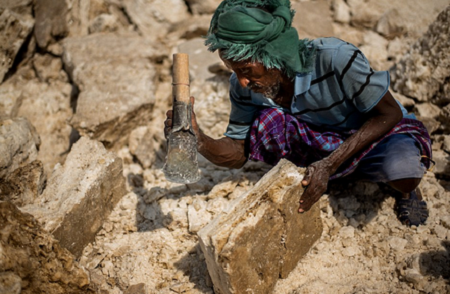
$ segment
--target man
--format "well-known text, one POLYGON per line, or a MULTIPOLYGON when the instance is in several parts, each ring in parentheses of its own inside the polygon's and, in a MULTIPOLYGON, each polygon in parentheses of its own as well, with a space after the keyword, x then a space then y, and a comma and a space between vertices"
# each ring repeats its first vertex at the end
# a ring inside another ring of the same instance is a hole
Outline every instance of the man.
MULTIPOLYGON (((225 0, 219 6, 212 19, 206 43, 210 51, 218 51, 225 65, 234 72, 230 79, 230 98, 232 106, 229 124, 224 138, 216 140, 206 136, 199 128, 193 112, 192 117, 193 128, 198 138, 198 151, 206 158, 216 165, 234 168, 241 168, 247 160, 259 160, 275 165, 281 158, 285 158, 300 166, 307 166, 307 172, 301 184, 307 187, 300 199, 299 213, 308 211, 326 190, 329 180, 343 177, 387 183, 400 193, 397 202, 398 217, 406 225, 422 225, 428 217, 428 211, 417 187, 430 164, 431 152, 429 135, 421 122, 407 112, 392 96, 388 89, 390 81, 388 72, 372 70, 365 56, 355 46, 335 38, 322 38, 311 41, 298 39, 298 34, 291 24, 294 12, 290 8, 290 0, 225 0)), ((169 134, 172 124, 172 114, 170 110, 167 114, 165 133, 169 134)))

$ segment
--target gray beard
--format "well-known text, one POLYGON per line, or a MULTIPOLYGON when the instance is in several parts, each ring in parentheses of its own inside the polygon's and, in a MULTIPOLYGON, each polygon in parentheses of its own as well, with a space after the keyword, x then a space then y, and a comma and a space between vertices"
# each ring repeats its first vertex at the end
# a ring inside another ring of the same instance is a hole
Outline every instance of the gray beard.
MULTIPOLYGON (((271 99, 274 100, 278 94, 280 90, 280 85, 281 84, 277 83, 270 87, 267 87, 263 93, 262 94, 266 97, 271 99)), ((250 85, 248 87, 251 91, 258 90, 261 88, 250 85)))

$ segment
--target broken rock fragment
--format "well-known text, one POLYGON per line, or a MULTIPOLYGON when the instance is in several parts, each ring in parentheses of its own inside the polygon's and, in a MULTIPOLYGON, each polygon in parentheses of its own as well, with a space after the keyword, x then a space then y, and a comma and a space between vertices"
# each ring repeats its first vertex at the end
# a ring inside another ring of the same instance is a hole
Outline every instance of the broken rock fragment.
POLYGON ((323 228, 317 203, 308 212, 301 214, 297 213, 299 197, 303 192, 301 181, 305 170, 297 167, 286 160, 282 160, 257 183, 253 189, 233 201, 225 212, 221 214, 198 232, 201 247, 205 257, 209 273, 213 282, 215 293, 229 294, 234 293, 271 293, 279 277, 286 278, 295 267, 300 259, 306 254, 321 235, 323 228))
POLYGON ((89 275, 75 260, 74 256, 60 245, 54 237, 43 229, 36 220, 30 214, 22 213, 13 203, 6 201, 0 201, 0 246, 1 250, 0 259, 0 293, 38 293, 61 294, 94 293, 87 288, 89 284, 89 275))
POLYGON ((96 234, 121 197, 126 194, 125 179, 122 174, 122 160, 114 154, 107 151, 100 142, 83 137, 73 146, 66 160, 64 166, 56 167, 49 179, 47 187, 37 203, 25 206, 21 209, 32 214, 42 223, 44 228, 50 232, 60 241, 61 244, 79 258, 85 246, 94 240, 96 234))
POLYGON ((37 158, 39 145, 41 141, 37 132, 33 125, 25 118, 21 117, 15 118, 11 118, 8 116, 0 116, 0 178, 4 178, 11 174, 14 170, 31 162, 37 158))

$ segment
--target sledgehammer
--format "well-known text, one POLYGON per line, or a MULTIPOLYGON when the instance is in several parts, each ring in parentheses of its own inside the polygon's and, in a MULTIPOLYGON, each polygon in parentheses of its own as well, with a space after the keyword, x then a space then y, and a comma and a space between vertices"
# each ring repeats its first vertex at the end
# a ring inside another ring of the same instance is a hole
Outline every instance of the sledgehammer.
POLYGON ((172 129, 168 139, 168 150, 165 164, 163 170, 167 180, 178 183, 192 183, 196 182, 200 179, 200 175, 198 167, 197 152, 197 139, 192 129, 191 116, 192 106, 190 102, 189 65, 189 54, 179 53, 173 55, 173 84, 172 88, 173 92, 173 108, 172 129))

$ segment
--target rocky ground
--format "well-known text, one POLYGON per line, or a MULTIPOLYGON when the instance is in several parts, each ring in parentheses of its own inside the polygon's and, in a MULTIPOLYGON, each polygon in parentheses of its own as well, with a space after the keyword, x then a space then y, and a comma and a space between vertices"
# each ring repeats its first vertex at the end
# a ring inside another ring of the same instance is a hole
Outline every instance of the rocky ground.
MULTIPOLYGON (((227 98, 229 73, 221 65, 217 56, 207 52, 200 37, 205 34, 212 11, 221 1, 87 0, 22 0, 17 1, 0 1, 0 29, 2 33, 0 78, 1 150, 5 156, 0 162, 0 200, 11 201, 23 211, 29 212, 59 240, 65 234, 54 230, 55 220, 41 212, 65 190, 68 197, 95 193, 101 196, 104 190, 118 191, 110 208, 106 204, 92 228, 92 238, 79 253, 67 246, 78 260, 73 273, 83 267, 91 280, 87 287, 84 275, 79 278, 79 290, 41 287, 27 281, 46 278, 49 283, 70 284, 64 276, 43 274, 32 279, 33 274, 13 264, 26 264, 1 253, 16 243, 8 222, 3 223, 0 253, 0 293, 36 293, 36 289, 51 289, 48 293, 202 293, 214 293, 196 233, 225 209, 230 202, 252 188, 271 167, 261 163, 249 162, 241 170, 231 170, 218 167, 199 157, 202 180, 186 185, 167 182, 162 171, 165 155, 165 142, 162 131, 165 114, 171 103, 171 53, 189 52, 191 67, 191 94, 196 97, 195 109, 201 128, 212 137, 220 137, 226 128, 230 106, 227 98), (122 160, 125 183, 120 182, 115 174, 104 166, 122 160), (27 184, 21 185, 27 167, 31 172, 26 173, 27 184), (103 178, 114 178, 115 186, 103 178), (85 158, 77 160, 76 151, 85 158)), ((449 1, 390 1, 334 0, 330 1, 291 1, 298 14, 294 23, 302 37, 336 36, 358 45, 376 70, 390 70, 393 95, 423 120, 432 135, 436 166, 421 182, 421 189, 431 211, 426 226, 408 228, 400 224, 393 210, 392 190, 384 186, 366 182, 334 183, 319 202, 324 229, 321 238, 286 279, 279 280, 273 293, 450 293, 450 112, 449 1)), ((37 228, 33 236, 55 241, 37 228)), ((63 266, 45 266, 49 271, 71 267, 62 261, 63 266)), ((58 246, 58 256, 70 256, 69 252, 62 252, 58 246)))

